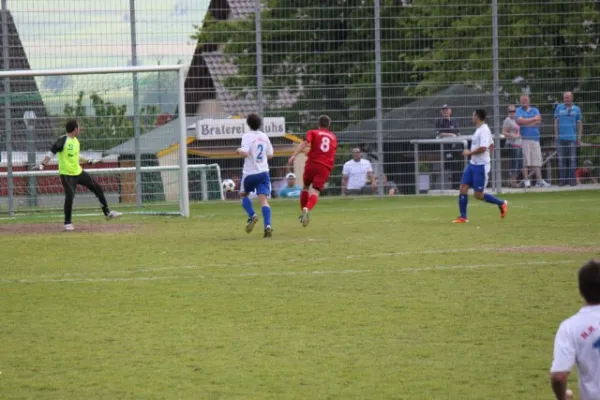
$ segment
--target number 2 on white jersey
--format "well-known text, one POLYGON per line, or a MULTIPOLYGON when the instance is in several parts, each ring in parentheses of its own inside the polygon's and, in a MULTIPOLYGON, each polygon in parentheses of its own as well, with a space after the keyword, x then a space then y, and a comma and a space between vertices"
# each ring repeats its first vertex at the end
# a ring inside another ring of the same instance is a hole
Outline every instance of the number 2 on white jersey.
POLYGON ((323 137, 321 141, 320 150, 323 152, 327 153, 330 149, 330 139, 327 137, 323 137))
POLYGON ((257 153, 256 160, 258 161, 262 161, 263 157, 263 152, 264 148, 262 144, 258 144, 257 149, 258 155, 257 153))

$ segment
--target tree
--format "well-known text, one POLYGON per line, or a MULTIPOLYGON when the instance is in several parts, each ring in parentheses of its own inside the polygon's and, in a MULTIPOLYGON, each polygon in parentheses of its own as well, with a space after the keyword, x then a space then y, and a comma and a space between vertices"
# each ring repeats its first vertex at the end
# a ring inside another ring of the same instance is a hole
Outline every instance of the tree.
MULTIPOLYGON (((287 122, 300 128, 313 125, 317 115, 326 111, 336 121, 370 118, 375 114, 374 82, 375 58, 373 1, 357 0, 344 0, 328 1, 325 7, 322 0, 270 0, 262 14, 262 43, 264 86, 264 93, 269 106, 267 112, 285 116, 287 122), (277 97, 284 89, 297 99, 292 109, 275 108, 277 97)), ((254 37, 254 18, 241 21, 218 21, 208 18, 203 27, 199 28, 196 37, 200 46, 211 44, 225 44, 223 51, 237 66, 237 74, 225 81, 226 88, 241 98, 256 97, 256 44, 249 37, 254 37)), ((411 100, 403 95, 405 84, 411 81, 412 67, 405 62, 404 56, 397 51, 398 42, 403 40, 405 31, 394 29, 394 18, 402 18, 407 7, 382 7, 382 39, 383 85, 388 88, 384 108, 397 107, 411 100)))
MULTIPOLYGON (((591 76, 598 76, 599 69, 597 51, 599 14, 592 3, 580 3, 575 10, 572 4, 559 0, 549 0, 544 3, 499 1, 499 73, 503 91, 517 96, 524 89, 531 91, 534 98, 547 110, 555 99, 549 95, 559 96, 562 91, 581 88, 591 76)), ((459 3, 448 5, 446 1, 434 0, 414 1, 412 17, 409 22, 413 32, 424 34, 427 51, 416 54, 410 61, 423 78, 416 89, 415 94, 430 94, 454 82, 467 83, 491 91, 493 66, 492 61, 492 16, 489 0, 470 0, 466 5, 459 3)), ((404 23, 397 28, 406 28, 404 23)))
MULTIPOLYGON (((81 91, 74 105, 70 104, 65 104, 63 114, 68 118, 77 118, 85 131, 85 136, 86 140, 82 141, 82 150, 107 150, 135 136, 133 121, 132 117, 127 115, 127 105, 116 105, 110 102, 106 102, 101 96, 96 93, 92 93, 89 97, 93 114, 90 115, 85 104, 85 92, 81 91)), ((159 111, 157 106, 146 106, 141 108, 140 113, 140 132, 143 133, 153 128, 156 117, 159 111)))
MULTIPOLYGON (((284 115, 291 124, 312 124, 317 113, 329 112, 335 121, 363 120, 372 117, 375 111, 374 78, 375 65, 373 0, 268 0, 261 15, 264 91, 270 105, 269 111, 284 115), (286 110, 273 109, 274 99, 284 89, 298 97, 292 109, 286 110)), ((404 6, 410 2, 382 0, 381 15, 381 48, 384 109, 402 106, 416 97, 432 94, 452 84, 459 83, 468 84, 484 90, 492 90, 492 18, 490 0, 471 0, 464 2, 441 0, 414 0, 410 7, 404 6)), ((598 6, 591 2, 578 2, 577 7, 563 0, 550 0, 543 2, 499 1, 499 67, 502 89, 514 103, 523 89, 531 90, 534 102, 547 114, 562 91, 579 89, 579 102, 597 104, 595 99, 600 90, 600 66, 597 47, 600 43, 598 6)), ((237 66, 237 73, 225 82, 227 89, 240 96, 256 96, 256 53, 253 18, 243 21, 216 21, 209 18, 196 35, 200 45, 223 44, 223 51, 237 66)), ((597 105, 592 114, 600 116, 600 110, 597 105)))

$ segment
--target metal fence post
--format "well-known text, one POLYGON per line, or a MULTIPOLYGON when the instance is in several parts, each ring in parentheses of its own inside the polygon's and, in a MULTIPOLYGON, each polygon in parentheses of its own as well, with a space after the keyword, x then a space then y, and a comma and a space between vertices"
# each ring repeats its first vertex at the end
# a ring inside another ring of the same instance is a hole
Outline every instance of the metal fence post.
POLYGON ((501 149, 500 148, 501 144, 500 137, 501 132, 500 125, 500 119, 499 88, 500 84, 499 79, 499 56, 498 52, 499 48, 498 39, 498 0, 492 0, 492 50, 493 72, 493 131, 495 140, 494 163, 494 179, 497 193, 502 193, 501 149))
MULTIPOLYGON (((135 71, 132 76, 133 94, 134 138, 136 178, 136 205, 138 208, 142 207, 142 184, 141 161, 140 136, 139 95, 138 76, 135 71)), ((131 48, 132 66, 137 66, 138 62, 137 57, 136 17, 135 4, 135 0, 130 0, 130 24, 131 48)))
POLYGON ((179 122, 179 145, 180 187, 180 209, 182 216, 187 218, 190 216, 189 195, 189 175, 187 149, 187 122, 185 104, 185 85, 186 75, 185 70, 182 65, 178 71, 178 106, 179 114, 178 118, 179 122))
POLYGON ((384 174, 384 160, 382 122, 383 115, 381 80, 381 60, 380 29, 380 0, 375 0, 374 11, 374 22, 375 54, 375 81, 376 103, 376 125, 377 155, 379 167, 377 169, 378 195, 383 197, 384 191, 384 184, 383 180, 384 174))
POLYGON ((255 13, 255 33, 256 49, 257 87, 257 92, 258 112, 261 117, 263 117, 264 109, 263 84, 263 71, 262 48, 261 16, 261 0, 255 0, 255 5, 254 9, 255 13))
MULTIPOLYGON (((12 135, 11 112, 11 95, 10 78, 6 77, 4 80, 4 118, 5 138, 7 157, 7 179, 8 201, 8 213, 10 216, 14 215, 14 184, 13 177, 12 154, 12 135)), ((2 26, 2 47, 3 69, 6 71, 10 69, 10 59, 8 33, 8 19, 7 0, 2 0, 1 4, 2 12, 2 16, 1 20, 2 26)))
MULTIPOLYGON (((27 137, 27 158, 28 170, 30 171, 34 169, 36 165, 35 138, 35 124, 37 116, 34 111, 29 110, 24 113, 23 118, 26 127, 27 137)), ((32 208, 37 206, 37 178, 34 176, 29 176, 28 181, 28 190, 29 204, 32 208)))

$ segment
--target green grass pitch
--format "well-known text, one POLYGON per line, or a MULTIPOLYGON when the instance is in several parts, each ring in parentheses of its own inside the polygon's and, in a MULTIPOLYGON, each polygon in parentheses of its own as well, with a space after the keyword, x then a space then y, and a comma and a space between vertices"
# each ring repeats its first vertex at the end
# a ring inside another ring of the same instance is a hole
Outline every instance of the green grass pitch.
MULTIPOLYGON (((137 225, 135 229, 121 233, 62 233, 59 219, 55 220, 57 234, 0 235, 0 399, 544 399, 553 397, 548 383, 554 335, 559 323, 581 307, 575 274, 582 263, 599 255, 600 243, 598 192, 509 195, 509 216, 501 221, 497 207, 470 199, 470 224, 451 225, 457 213, 456 197, 323 199, 313 211, 310 227, 302 228, 297 219, 299 212, 297 201, 273 201, 274 237, 265 241, 260 225, 249 235, 244 232, 245 218, 238 201, 194 205, 190 219, 125 215, 120 223, 137 225)), ((84 222, 111 223, 88 217, 74 218, 75 225, 84 222)), ((40 219, 16 219, 2 223, 40 223, 40 219)), ((569 385, 577 393, 575 374, 569 385)))

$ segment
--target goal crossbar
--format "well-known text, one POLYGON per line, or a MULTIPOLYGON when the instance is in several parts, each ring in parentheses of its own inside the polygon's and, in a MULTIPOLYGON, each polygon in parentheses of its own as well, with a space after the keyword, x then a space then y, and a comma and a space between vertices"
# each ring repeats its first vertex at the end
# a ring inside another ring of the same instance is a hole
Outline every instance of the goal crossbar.
POLYGON ((183 69, 183 65, 158 65, 154 66, 142 66, 120 67, 105 67, 83 68, 59 69, 22 70, 14 70, 0 71, 0 78, 25 77, 46 76, 69 75, 88 75, 114 73, 137 73, 163 71, 178 71, 183 69))

